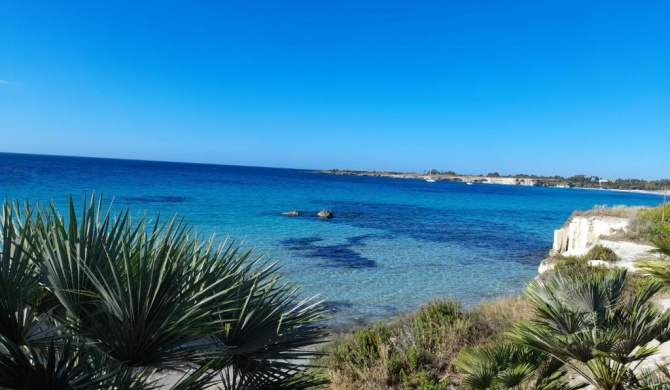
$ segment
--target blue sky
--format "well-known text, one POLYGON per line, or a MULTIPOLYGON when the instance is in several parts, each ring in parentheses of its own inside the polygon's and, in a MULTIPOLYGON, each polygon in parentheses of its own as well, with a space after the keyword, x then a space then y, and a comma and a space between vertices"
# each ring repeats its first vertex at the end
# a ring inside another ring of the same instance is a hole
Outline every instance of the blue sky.
POLYGON ((670 1, 519 1, 292 1, 135 1, 129 2, 0 0, 0 151, 320 169, 328 168, 421 171, 432 168, 468 173, 591 175, 656 179, 670 177, 670 1))

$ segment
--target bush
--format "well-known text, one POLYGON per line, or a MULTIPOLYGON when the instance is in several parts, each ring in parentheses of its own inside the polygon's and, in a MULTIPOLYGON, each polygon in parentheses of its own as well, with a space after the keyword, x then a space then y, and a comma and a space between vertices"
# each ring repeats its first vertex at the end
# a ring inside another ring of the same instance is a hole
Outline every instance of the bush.
POLYGON ((665 214, 662 206, 646 209, 641 212, 641 217, 654 223, 666 222, 670 222, 670 203, 665 204, 665 214), (665 217, 665 221, 662 221, 663 217, 665 217))
POLYGON ((662 206, 651 208, 641 208, 634 214, 630 217, 629 224, 627 231, 619 236, 620 238, 647 243, 656 240, 666 229, 670 228, 670 203, 665 205, 665 215, 662 206))
POLYGON ((355 375, 360 370, 365 370, 376 364, 382 357, 386 356, 386 351, 393 329, 389 326, 380 324, 372 327, 361 329, 353 333, 349 336, 337 340, 331 344, 331 347, 328 351, 330 355, 329 360, 334 367, 344 367, 348 365, 352 365, 358 369, 353 371, 355 375))
POLYGON ((522 320, 528 320, 534 315, 527 299, 520 297, 515 297, 486 302, 481 303, 470 311, 468 315, 472 322, 470 332, 471 342, 481 345, 491 344, 500 341, 506 332, 513 328, 514 324, 522 320))
POLYGON ((583 257, 583 259, 587 260, 601 260, 610 262, 614 262, 619 260, 618 255, 611 249, 600 244, 597 244, 588 251, 583 257))
POLYGON ((439 381, 435 374, 430 372, 424 371, 420 371, 410 375, 403 375, 402 379, 402 383, 405 387, 413 389, 424 390, 445 390, 449 383, 444 383, 439 381))
POLYGON ((453 365, 453 360, 464 347, 475 344, 486 344, 502 338, 503 333, 509 331, 519 319, 528 319, 531 313, 525 299, 516 298, 484 303, 470 311, 464 311, 456 301, 437 300, 421 307, 415 313, 403 316, 393 323, 360 329, 338 338, 325 348, 326 355, 320 362, 326 367, 334 389, 389 388, 407 388, 431 390, 441 390, 453 382, 458 382, 459 374, 453 365))
POLYGON ((584 274, 571 278, 558 275, 547 282, 532 282, 526 290, 526 296, 532 301, 536 314, 535 320, 518 324, 509 339, 514 343, 551 356, 582 376, 589 384, 598 389, 646 389, 655 387, 637 385, 649 372, 640 374, 639 368, 647 361, 651 362, 657 350, 647 348, 653 339, 666 340, 668 316, 652 306, 650 299, 662 288, 659 283, 649 282, 638 285, 632 295, 627 295, 625 289, 629 282, 627 270, 611 270, 600 273, 584 274))
POLYGON ((577 256, 567 256, 557 255, 553 257, 555 265, 549 274, 557 273, 563 275, 574 275, 590 271, 590 267, 587 260, 583 257, 577 256))

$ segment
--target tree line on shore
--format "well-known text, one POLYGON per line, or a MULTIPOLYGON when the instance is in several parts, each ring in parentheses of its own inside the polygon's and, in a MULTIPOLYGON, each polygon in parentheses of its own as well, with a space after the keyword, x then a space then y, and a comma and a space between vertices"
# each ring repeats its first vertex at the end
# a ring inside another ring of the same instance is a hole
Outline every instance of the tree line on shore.
POLYGON ((566 177, 557 175, 553 176, 543 176, 523 173, 511 175, 502 175, 497 172, 492 172, 485 175, 477 174, 464 174, 449 170, 445 171, 440 171, 436 169, 431 169, 422 174, 402 172, 386 171, 364 171, 331 169, 320 172, 329 174, 371 176, 392 176, 403 177, 422 178, 427 175, 440 177, 441 179, 448 180, 452 178, 466 177, 499 178, 530 179, 535 181, 536 186, 580 188, 602 188, 626 190, 665 191, 670 191, 670 179, 651 180, 635 179, 631 178, 627 179, 620 178, 616 179, 608 179, 597 176, 583 175, 577 175, 566 177))
MULTIPOLYGON (((504 177, 520 179, 535 179, 538 186, 562 186, 580 188, 601 188, 606 187, 610 189, 633 190, 662 191, 670 190, 670 179, 651 180, 633 179, 607 179, 599 176, 583 175, 577 175, 566 177, 557 175, 553 176, 541 176, 530 174, 517 174, 504 176, 497 172, 491 172, 484 177, 494 178, 500 178, 504 177)), ((453 171, 446 171, 442 172, 435 170, 428 170, 427 174, 437 175, 458 176, 469 176, 467 175, 458 174, 453 171)), ((472 175, 475 176, 485 176, 483 175, 472 175)))

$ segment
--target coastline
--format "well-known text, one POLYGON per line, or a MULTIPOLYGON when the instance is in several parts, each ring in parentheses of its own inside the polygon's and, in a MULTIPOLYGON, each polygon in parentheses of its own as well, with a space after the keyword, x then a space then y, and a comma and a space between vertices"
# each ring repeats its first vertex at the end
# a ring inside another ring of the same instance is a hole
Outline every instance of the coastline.
POLYGON ((589 190, 608 191, 626 193, 644 194, 649 195, 654 195, 663 196, 665 195, 670 196, 670 191, 641 190, 635 189, 609 189, 601 188, 579 187, 568 188, 571 189, 580 189, 589 190))
POLYGON ((328 169, 330 170, 313 171, 312 173, 347 176, 372 177, 376 177, 398 179, 410 179, 415 180, 456 182, 486 184, 512 185, 554 188, 577 189, 608 191, 631 193, 664 196, 670 195, 670 190, 652 190, 630 189, 616 189, 599 187, 569 186, 561 184, 557 184, 557 179, 549 177, 529 176, 492 176, 470 175, 442 174, 423 174, 407 172, 365 171, 348 170, 328 169))
MULTIPOLYGON (((68 193, 74 193, 75 201, 93 189, 105 189, 105 197, 114 197, 114 205, 130 207, 134 212, 145 211, 150 215, 177 214, 186 218, 190 225, 208 235, 215 234, 222 240, 227 237, 248 243, 271 258, 281 261, 284 274, 303 288, 306 296, 319 294, 331 300, 331 312, 336 313, 338 324, 376 322, 416 308, 435 297, 450 295, 471 308, 484 299, 518 293, 536 274, 537 267, 551 244, 550 235, 575 210, 587 210, 595 205, 659 205, 662 199, 656 196, 590 191, 554 191, 531 187, 456 183, 435 183, 368 177, 342 177, 312 174, 305 170, 288 170, 183 164, 142 163, 135 161, 36 156, 3 159, 5 169, 0 172, 0 181, 9 185, 2 188, 8 198, 47 203, 53 200, 59 209, 67 207, 68 193), (317 212, 324 208, 331 210, 336 217, 329 220, 317 219, 317 212), (300 217, 294 218, 280 214, 289 210, 300 210, 300 217), (324 294, 324 279, 329 286, 324 294)), ((415 174, 409 177, 421 180, 425 176, 415 174)))
POLYGON ((635 193, 653 195, 666 196, 670 195, 670 191, 663 191, 643 190, 636 190, 632 189, 628 190, 624 189, 610 189, 610 191, 620 192, 635 193))

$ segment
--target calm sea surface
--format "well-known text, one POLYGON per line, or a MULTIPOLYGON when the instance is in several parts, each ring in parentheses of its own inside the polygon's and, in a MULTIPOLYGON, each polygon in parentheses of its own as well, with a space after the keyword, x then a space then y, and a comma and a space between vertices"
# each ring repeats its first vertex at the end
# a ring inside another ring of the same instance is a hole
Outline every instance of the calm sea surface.
POLYGON ((0 194, 3 198, 45 202, 53 201, 63 211, 70 194, 79 200, 94 190, 116 205, 130 206, 133 212, 167 216, 177 213, 202 232, 241 241, 280 262, 287 278, 303 286, 305 295, 319 294, 330 302, 336 322, 344 325, 386 319, 399 312, 411 310, 435 297, 454 297, 469 306, 500 295, 518 294, 529 280, 536 275, 538 265, 551 249, 553 230, 560 227, 574 210, 585 210, 597 205, 660 205, 660 196, 603 191, 454 183, 378 178, 324 175, 302 170, 30 155, 0 153, 0 194), (322 208, 333 210, 335 219, 321 220, 315 216, 322 208), (282 211, 300 210, 299 218, 281 216, 282 211))

